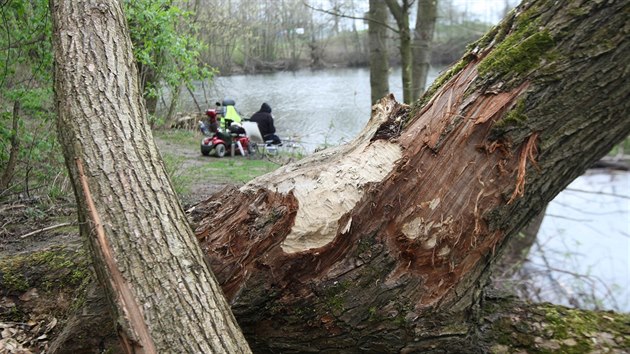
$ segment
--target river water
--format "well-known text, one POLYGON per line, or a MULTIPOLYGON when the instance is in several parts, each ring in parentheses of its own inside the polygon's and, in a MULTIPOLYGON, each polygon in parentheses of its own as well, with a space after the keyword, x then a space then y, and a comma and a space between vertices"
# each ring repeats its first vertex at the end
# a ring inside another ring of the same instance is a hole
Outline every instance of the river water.
MULTIPOLYGON (((527 266, 532 270, 531 288, 538 286, 537 299, 572 305, 577 297, 581 306, 630 311, 630 174, 626 172, 614 173, 588 173, 577 179, 550 203, 540 231, 537 243, 532 249, 527 266), (599 299, 595 305, 588 302, 589 295, 595 295, 599 299)), ((212 107, 215 101, 225 97, 233 98, 239 111, 245 119, 258 110, 263 101, 272 106, 278 133, 284 139, 295 138, 307 153, 320 146, 341 144, 350 140, 363 128, 370 115, 369 70, 363 68, 312 71, 307 70, 266 74, 217 77, 212 87, 196 85, 196 101, 204 105, 203 109, 212 107)), ((401 100, 400 69, 390 72, 390 90, 401 100)), ((181 108, 185 111, 197 110, 189 97, 181 108)), ((431 82, 439 74, 434 68, 430 73, 431 82)))
POLYGON ((549 204, 535 244, 530 252, 526 266, 530 270, 531 282, 539 285, 541 291, 540 298, 546 301, 568 305, 580 305, 581 307, 618 310, 630 312, 630 172, 590 170, 585 174, 575 180, 549 204))
MULTIPOLYGON (((318 147, 336 145, 349 141, 358 134, 370 117, 370 99, 369 70, 365 68, 344 68, 313 71, 309 70, 252 75, 239 75, 217 78, 213 86, 204 93, 201 85, 197 85, 196 95, 198 102, 207 102, 206 108, 211 107, 217 99, 228 97, 236 101, 236 107, 244 118, 248 118, 259 109, 262 103, 266 102, 271 105, 277 131, 281 138, 286 139, 290 138, 298 140, 300 144, 308 153, 318 147)), ((395 95, 397 99, 402 100, 402 86, 400 82, 401 71, 397 69, 392 71, 390 77, 390 89, 395 95)), ((196 110, 190 98, 181 96, 187 100, 182 110, 196 110)), ((438 70, 432 69, 429 73, 429 80, 433 81, 438 74, 438 70)))

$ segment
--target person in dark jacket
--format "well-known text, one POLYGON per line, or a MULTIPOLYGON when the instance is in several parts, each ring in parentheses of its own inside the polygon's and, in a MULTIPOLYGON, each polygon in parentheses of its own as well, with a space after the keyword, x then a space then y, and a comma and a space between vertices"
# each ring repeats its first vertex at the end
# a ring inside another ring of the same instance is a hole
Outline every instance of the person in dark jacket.
POLYGON ((257 123, 262 136, 265 141, 273 141, 273 144, 281 144, 280 138, 275 134, 276 130, 274 126, 274 122, 273 117, 271 114, 272 109, 267 103, 263 103, 259 111, 253 114, 249 120, 257 123))

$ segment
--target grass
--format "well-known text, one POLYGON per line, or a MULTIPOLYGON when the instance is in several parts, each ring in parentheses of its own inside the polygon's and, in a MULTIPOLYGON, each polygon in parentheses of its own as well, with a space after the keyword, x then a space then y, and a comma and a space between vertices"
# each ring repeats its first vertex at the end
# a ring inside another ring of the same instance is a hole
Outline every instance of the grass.
POLYGON ((199 144, 202 137, 200 133, 186 130, 160 130, 154 132, 154 136, 159 142, 160 149, 166 168, 175 190, 180 197, 194 193, 197 188, 205 183, 210 184, 243 184, 259 176, 273 171, 279 167, 279 163, 266 159, 251 159, 240 156, 218 158, 211 156, 202 156, 199 150, 199 144))
POLYGON ((196 131, 192 131, 184 129, 173 129, 171 130, 153 130, 154 137, 169 144, 187 146, 198 146, 202 136, 200 132, 196 131))
POLYGON ((207 164, 200 166, 196 166, 186 169, 194 176, 202 177, 203 180, 213 180, 218 182, 229 183, 231 182, 242 183, 248 182, 254 178, 272 171, 279 167, 277 164, 266 160, 252 160, 238 156, 233 158, 221 158, 221 159, 210 157, 203 159, 207 160, 207 164))

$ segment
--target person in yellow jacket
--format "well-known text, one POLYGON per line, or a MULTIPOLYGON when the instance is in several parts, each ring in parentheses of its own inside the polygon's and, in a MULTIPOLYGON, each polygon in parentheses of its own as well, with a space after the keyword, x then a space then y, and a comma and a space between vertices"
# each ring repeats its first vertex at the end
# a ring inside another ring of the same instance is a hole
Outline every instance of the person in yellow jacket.
POLYGON ((231 123, 236 123, 240 124, 242 119, 240 115, 235 108, 235 100, 226 98, 221 103, 217 102, 217 106, 222 106, 220 118, 220 127, 225 131, 229 127, 231 123))

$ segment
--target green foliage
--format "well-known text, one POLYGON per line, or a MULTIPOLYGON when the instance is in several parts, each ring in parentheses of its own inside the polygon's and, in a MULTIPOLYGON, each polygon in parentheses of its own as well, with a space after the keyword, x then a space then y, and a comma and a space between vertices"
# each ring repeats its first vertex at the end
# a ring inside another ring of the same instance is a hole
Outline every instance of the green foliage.
MULTIPOLYGON (((12 0, 0 8, 0 15, 2 19, 0 42, 0 129, 0 172, 7 169, 14 136, 19 145, 18 162, 14 171, 10 171, 10 183, 5 191, 0 191, 0 197, 37 189, 55 199, 69 192, 68 184, 55 182, 51 187, 50 181, 67 181, 66 173, 60 149, 56 139, 54 107, 52 97, 52 27, 47 0, 12 0), (18 121, 18 130, 13 129, 14 115, 18 121), (17 101, 17 116, 13 113, 17 101), (40 190, 44 186, 50 190, 40 190)), ((190 20, 192 14, 172 5, 172 1, 129 0, 125 3, 134 50, 139 67, 153 70, 157 76, 146 88, 149 97, 159 95, 160 87, 156 84, 161 82, 172 87, 182 84, 191 85, 192 80, 209 78, 214 71, 200 63, 199 52, 203 47, 196 37, 196 31, 190 20)))
POLYGON ((7 171, 6 187, 14 192, 28 191, 32 186, 44 185, 51 170, 58 172, 61 167, 58 148, 55 140, 52 98, 52 46, 51 41, 52 27, 47 0, 28 1, 24 0, 12 0, 0 9, 0 15, 3 19, 0 40, 0 112, 0 171, 7 171), (15 141, 19 148, 16 167, 8 171, 9 155, 15 141), (13 129, 15 122, 18 129, 13 129))
POLYGON ((27 1, 23 0, 12 0, 0 8, 0 15, 3 21, 2 28, 4 35, 0 37, 0 76, 0 82, 2 86, 4 96, 8 91, 37 87, 39 82, 50 81, 52 64, 52 48, 50 40, 52 31, 52 26, 48 9, 48 1, 44 0, 27 1))
POLYGON ((191 87, 193 81, 211 78, 214 73, 213 69, 200 62, 200 52, 204 49, 204 45, 197 38, 197 29, 191 20, 193 14, 174 5, 172 0, 130 0, 125 2, 125 13, 128 21, 131 39, 134 46, 134 55, 139 64, 141 78, 145 92, 145 97, 158 97, 160 93, 160 83, 163 82, 171 88, 184 84, 191 87))

